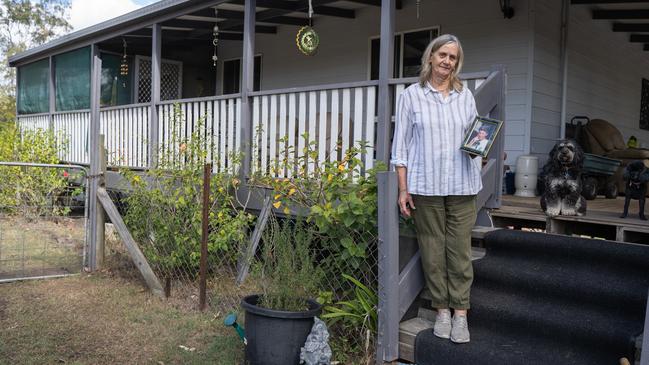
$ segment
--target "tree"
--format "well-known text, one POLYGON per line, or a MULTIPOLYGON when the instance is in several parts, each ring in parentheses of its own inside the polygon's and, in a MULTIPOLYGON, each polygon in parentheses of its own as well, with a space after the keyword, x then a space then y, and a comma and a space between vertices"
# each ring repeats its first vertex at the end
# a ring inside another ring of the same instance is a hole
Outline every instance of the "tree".
POLYGON ((0 60, 0 122, 13 121, 15 117, 15 68, 8 67, 8 58, 27 49, 44 43, 59 35, 66 33, 72 29, 67 20, 67 11, 70 6, 70 0, 0 0, 0 52, 2 52, 2 60, 0 60))

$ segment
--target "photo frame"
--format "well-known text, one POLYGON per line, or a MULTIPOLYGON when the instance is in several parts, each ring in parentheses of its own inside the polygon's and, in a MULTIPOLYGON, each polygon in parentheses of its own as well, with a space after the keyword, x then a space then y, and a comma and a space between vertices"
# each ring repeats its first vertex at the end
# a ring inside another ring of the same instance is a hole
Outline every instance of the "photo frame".
POLYGON ((462 145, 460 149, 472 155, 477 156, 487 157, 495 139, 498 135, 503 124, 503 121, 478 116, 476 117, 464 138, 462 145))

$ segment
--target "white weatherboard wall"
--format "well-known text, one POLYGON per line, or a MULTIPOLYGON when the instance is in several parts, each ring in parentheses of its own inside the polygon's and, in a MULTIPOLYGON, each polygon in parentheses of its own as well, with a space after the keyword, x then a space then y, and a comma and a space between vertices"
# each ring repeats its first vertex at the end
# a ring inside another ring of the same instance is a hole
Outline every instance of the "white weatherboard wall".
POLYGON ((555 1, 534 1, 531 15, 534 19, 533 50, 532 91, 531 95, 532 101, 531 109, 532 113, 530 141, 530 153, 539 156, 541 166, 546 161, 548 153, 560 135, 561 85, 562 80, 560 54, 561 42, 561 0, 555 1))
MULTIPOLYGON (((396 11, 396 32, 439 26, 442 33, 456 34, 462 42, 465 53, 464 73, 489 70, 495 64, 504 64, 508 75, 508 89, 506 104, 506 132, 505 148, 508 154, 507 163, 514 165, 517 156, 529 150, 529 125, 530 119, 528 89, 530 84, 529 75, 530 36, 528 6, 527 1, 515 2, 516 14, 512 19, 504 19, 497 1, 473 0, 454 1, 450 0, 421 1, 420 18, 416 17, 415 0, 403 0, 403 9, 396 11)), ((266 90, 313 85, 361 81, 369 79, 369 56, 370 38, 380 35, 380 7, 365 7, 357 10, 355 19, 325 17, 315 18, 314 27, 320 36, 320 46, 315 56, 304 56, 296 48, 295 35, 299 27, 291 26, 278 26, 278 34, 257 34, 255 54, 262 54, 262 90, 266 90)), ((241 57, 241 42, 221 41, 219 59, 224 60, 241 57)), ((217 81, 220 94, 221 81, 217 81)))
POLYGON ((569 41, 568 117, 575 115, 585 115, 610 121, 621 131, 626 141, 631 135, 635 135, 644 147, 649 147, 649 131, 639 129, 641 89, 641 78, 649 78, 649 53, 642 50, 642 43, 629 43, 627 33, 615 33, 611 31, 612 20, 592 20, 590 11, 584 6, 571 6, 569 41))
MULTIPOLYGON (((649 78, 649 60, 641 45, 628 42, 628 33, 615 33, 611 31, 611 20, 593 20, 589 5, 571 5, 568 29, 568 67, 567 122, 574 116, 579 115, 608 120, 620 130, 625 139, 634 134, 645 147, 649 147, 649 131, 639 129, 641 78, 649 78)), ((531 152, 545 160, 550 149, 560 135, 561 80, 560 61, 560 23, 561 1, 535 1, 535 5, 533 91, 531 146, 531 152)))

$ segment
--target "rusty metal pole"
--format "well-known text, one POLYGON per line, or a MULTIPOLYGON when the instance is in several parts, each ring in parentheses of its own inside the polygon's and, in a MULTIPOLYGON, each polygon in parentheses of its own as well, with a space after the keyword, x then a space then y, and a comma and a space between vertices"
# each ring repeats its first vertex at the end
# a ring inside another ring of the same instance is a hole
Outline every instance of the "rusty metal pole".
POLYGON ((209 224, 210 190, 210 182, 212 167, 212 163, 207 163, 204 165, 203 188, 203 198, 202 221, 202 234, 201 247, 200 266, 199 289, 199 304, 200 310, 204 310, 206 307, 206 290, 207 266, 208 248, 207 248, 209 224))

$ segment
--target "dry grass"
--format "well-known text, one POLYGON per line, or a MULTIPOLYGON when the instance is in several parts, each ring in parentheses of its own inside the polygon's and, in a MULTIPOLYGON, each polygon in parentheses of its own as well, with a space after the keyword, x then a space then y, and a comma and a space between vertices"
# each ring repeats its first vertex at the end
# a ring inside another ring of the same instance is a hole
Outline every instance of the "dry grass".
POLYGON ((78 276, 51 280, 0 284, 0 364, 201 364, 205 363, 222 364, 237 364, 242 361, 243 347, 232 329, 223 327, 222 316, 213 312, 201 313, 194 310, 175 306, 166 301, 153 297, 139 283, 104 274, 83 274, 78 276), (181 349, 180 345, 196 349, 192 351, 181 349))

